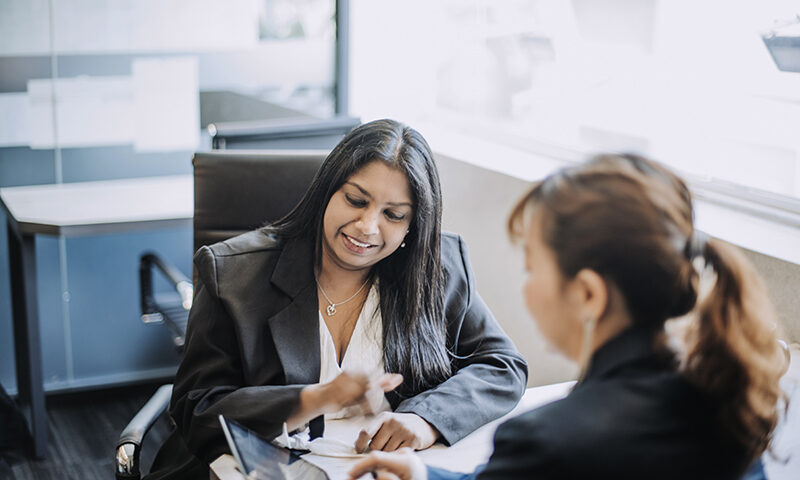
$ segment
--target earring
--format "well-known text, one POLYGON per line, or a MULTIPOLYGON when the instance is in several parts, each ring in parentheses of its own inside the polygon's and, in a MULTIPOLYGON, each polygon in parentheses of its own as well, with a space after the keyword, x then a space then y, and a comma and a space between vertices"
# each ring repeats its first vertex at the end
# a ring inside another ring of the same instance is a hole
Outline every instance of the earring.
POLYGON ((400 248, 404 248, 406 245, 405 241, 404 241, 400 244, 400 248))

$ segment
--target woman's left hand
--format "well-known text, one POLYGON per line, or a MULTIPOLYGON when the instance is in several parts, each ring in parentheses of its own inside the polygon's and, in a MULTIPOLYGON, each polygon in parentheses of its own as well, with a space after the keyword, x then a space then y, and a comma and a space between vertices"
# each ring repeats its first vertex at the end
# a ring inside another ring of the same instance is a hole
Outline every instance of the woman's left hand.
POLYGON ((437 440, 439 433, 426 421, 414 413, 405 413, 383 412, 376 416, 366 428, 362 429, 355 443, 355 448, 358 453, 364 453, 368 447, 373 450, 394 451, 400 448, 407 447, 417 450, 428 448, 437 440))
POLYGON ((409 448, 404 448, 394 453, 387 453, 374 451, 369 456, 357 463, 349 473, 351 479, 357 479, 366 474, 371 473, 373 478, 391 480, 397 479, 404 480, 427 480, 427 470, 421 459, 409 448))

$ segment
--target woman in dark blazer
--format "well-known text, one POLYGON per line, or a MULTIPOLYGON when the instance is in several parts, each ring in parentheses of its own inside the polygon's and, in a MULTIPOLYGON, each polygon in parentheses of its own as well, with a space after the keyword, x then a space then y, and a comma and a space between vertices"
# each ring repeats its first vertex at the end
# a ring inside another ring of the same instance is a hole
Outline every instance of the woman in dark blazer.
POLYGON ((542 333, 560 352, 580 365, 580 379, 567 397, 502 423, 495 434, 495 450, 488 463, 473 474, 456 474, 426 467, 409 451, 393 454, 375 453, 354 468, 352 477, 377 469, 379 478, 427 479, 566 479, 599 478, 628 479, 738 479, 769 445, 784 397, 778 383, 787 363, 775 335, 775 318, 757 273, 733 246, 706 237, 694 228, 691 198, 685 183, 660 165, 632 155, 605 155, 579 166, 561 170, 535 186, 513 211, 508 224, 513 238, 524 242, 527 278, 524 293, 527 306, 542 333))
POLYGON ((199 250, 194 257, 198 279, 187 331, 184 358, 177 373, 170 410, 177 428, 157 456, 150 478, 207 478, 209 463, 228 449, 217 418, 220 413, 269 438, 308 427, 311 439, 324 433, 323 416, 349 408, 361 412, 375 408, 369 392, 386 390, 384 412, 358 438, 355 448, 392 451, 402 446, 425 449, 437 440, 452 444, 480 426, 512 410, 524 391, 527 377, 526 364, 475 290, 475 282, 463 241, 458 236, 440 232, 441 199, 437 172, 427 143, 415 130, 388 119, 361 125, 345 137, 324 162, 301 202, 286 218, 266 227, 199 250), (329 332, 336 363, 344 365, 359 322, 378 321, 380 352, 370 375, 346 371, 322 383, 320 367, 332 368, 323 348, 329 332), (373 304, 375 312, 362 312, 373 304))

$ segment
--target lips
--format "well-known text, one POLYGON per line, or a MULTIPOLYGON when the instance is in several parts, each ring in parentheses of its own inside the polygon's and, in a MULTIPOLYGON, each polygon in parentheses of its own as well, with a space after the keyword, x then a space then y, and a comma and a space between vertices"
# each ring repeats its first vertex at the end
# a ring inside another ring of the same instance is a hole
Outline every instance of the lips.
POLYGON ((342 233, 343 243, 346 248, 350 251, 357 254, 362 254, 367 252, 373 248, 377 246, 375 245, 360 241, 346 234, 342 233))

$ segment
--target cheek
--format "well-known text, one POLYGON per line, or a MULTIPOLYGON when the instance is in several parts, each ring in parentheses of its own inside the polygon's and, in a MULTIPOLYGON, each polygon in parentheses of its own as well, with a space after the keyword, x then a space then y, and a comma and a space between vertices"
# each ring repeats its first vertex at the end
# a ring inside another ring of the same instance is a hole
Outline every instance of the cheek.
POLYGON ((569 326, 564 316, 563 305, 559 304, 556 292, 548 289, 549 285, 544 282, 539 282, 534 278, 529 278, 524 287, 524 294, 527 308, 539 331, 550 345, 563 353, 567 353, 569 349, 569 326))
POLYGON ((409 230, 410 222, 392 222, 384 218, 379 228, 382 240, 384 242, 385 246, 393 250, 398 247, 405 239, 407 231, 409 230))
POLYGON ((326 236, 331 235, 333 228, 334 230, 333 224, 333 220, 330 205, 326 209, 323 215, 323 231, 326 236))
POLYGON ((405 225, 400 224, 396 224, 391 226, 392 227, 388 237, 384 237, 388 243, 390 243, 395 246, 399 246, 405 239, 406 233, 409 228, 405 225))
POLYGON ((527 309, 531 316, 536 320, 537 318, 537 307, 539 303, 537 297, 537 287, 534 280, 530 277, 528 277, 523 287, 523 293, 527 309))
POLYGON ((551 298, 546 290, 546 286, 533 277, 529 277, 524 286, 523 290, 526 306, 529 313, 541 332, 549 337, 552 329, 551 306, 551 298))
POLYGON ((336 194, 333 196, 325 210, 323 218, 323 228, 326 233, 334 233, 341 225, 344 216, 344 211, 336 194))

